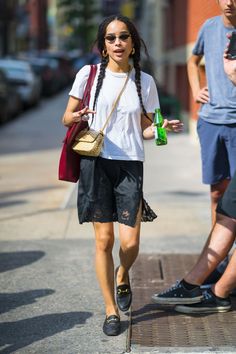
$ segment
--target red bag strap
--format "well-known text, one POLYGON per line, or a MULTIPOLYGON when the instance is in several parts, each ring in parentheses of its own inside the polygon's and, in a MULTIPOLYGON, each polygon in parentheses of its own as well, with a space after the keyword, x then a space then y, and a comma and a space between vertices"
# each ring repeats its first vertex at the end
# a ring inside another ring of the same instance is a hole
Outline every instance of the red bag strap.
POLYGON ((96 75, 97 69, 97 65, 91 65, 90 67, 90 71, 89 75, 85 89, 83 96, 82 102, 83 100, 83 106, 85 106, 89 104, 90 98, 91 89, 96 75))
MULTIPOLYGON (((79 109, 82 109, 84 106, 89 105, 90 95, 91 90, 94 80, 97 70, 97 65, 91 65, 90 67, 90 71, 89 75, 81 102, 79 109)), ((64 140, 65 143, 70 146, 72 145, 76 136, 81 129, 82 126, 84 130, 88 125, 88 123, 84 121, 79 121, 81 122, 75 122, 69 127, 68 128, 66 136, 64 140)))

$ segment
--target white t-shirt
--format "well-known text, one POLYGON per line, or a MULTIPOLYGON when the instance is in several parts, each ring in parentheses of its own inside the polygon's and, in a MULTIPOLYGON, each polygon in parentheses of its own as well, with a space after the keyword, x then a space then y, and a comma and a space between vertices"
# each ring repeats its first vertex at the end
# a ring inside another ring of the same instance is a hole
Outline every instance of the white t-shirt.
MULTIPOLYGON (((144 161, 144 150, 141 126, 141 115, 142 111, 135 83, 135 70, 133 67, 127 85, 104 131, 104 144, 100 156, 107 159, 128 160, 133 160, 144 161)), ((96 113, 93 120, 90 118, 89 123, 92 129, 99 131, 103 126, 112 109, 112 106, 123 86, 128 73, 116 73, 106 69, 102 86, 97 101, 95 109, 96 113)), ((155 82, 151 76, 141 71, 141 83, 143 103, 147 113, 154 113, 155 108, 159 108, 159 100, 155 82)), ((84 91, 90 70, 90 66, 86 65, 78 72, 69 95, 77 98, 82 99, 84 91)), ((94 96, 99 72, 100 68, 100 64, 98 64, 97 72, 91 92, 89 108, 93 109, 94 96)))

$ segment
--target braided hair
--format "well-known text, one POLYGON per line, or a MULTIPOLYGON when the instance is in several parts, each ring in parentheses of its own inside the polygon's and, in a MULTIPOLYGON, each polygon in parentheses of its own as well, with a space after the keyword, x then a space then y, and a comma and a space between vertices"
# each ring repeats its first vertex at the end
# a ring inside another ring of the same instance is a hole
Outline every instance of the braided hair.
POLYGON ((107 27, 111 22, 116 20, 125 23, 131 36, 134 47, 134 54, 129 55, 132 57, 135 71, 135 82, 139 99, 143 114, 149 118, 147 114, 146 110, 144 106, 141 91, 141 81, 140 54, 141 48, 143 45, 146 54, 148 57, 148 52, 146 46, 144 42, 141 38, 136 28, 129 18, 121 15, 113 15, 106 18, 100 25, 98 29, 97 38, 95 42, 102 58, 98 78, 95 94, 93 109, 95 109, 97 99, 102 86, 103 80, 105 76, 105 70, 107 66, 108 62, 108 56, 104 56, 105 43, 105 39, 104 39, 106 32, 107 27))

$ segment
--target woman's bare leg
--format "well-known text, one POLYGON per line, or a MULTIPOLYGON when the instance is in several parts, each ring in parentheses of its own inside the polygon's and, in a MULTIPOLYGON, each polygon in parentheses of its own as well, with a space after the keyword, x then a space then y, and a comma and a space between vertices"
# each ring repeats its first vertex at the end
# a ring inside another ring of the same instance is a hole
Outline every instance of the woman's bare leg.
POLYGON ((135 261, 138 255, 139 249, 140 234, 141 224, 141 205, 137 217, 137 221, 135 227, 131 227, 124 224, 119 224, 120 249, 119 251, 120 263, 119 269, 117 275, 117 284, 128 284, 128 272, 135 261))
POLYGON ((95 234, 96 242, 96 255, 95 259, 97 276, 102 292, 105 304, 106 311, 106 315, 109 316, 113 314, 119 315, 118 309, 115 301, 114 294, 114 264, 113 260, 112 251, 114 243, 114 230, 112 222, 106 223, 100 223, 96 222, 94 225, 95 234))

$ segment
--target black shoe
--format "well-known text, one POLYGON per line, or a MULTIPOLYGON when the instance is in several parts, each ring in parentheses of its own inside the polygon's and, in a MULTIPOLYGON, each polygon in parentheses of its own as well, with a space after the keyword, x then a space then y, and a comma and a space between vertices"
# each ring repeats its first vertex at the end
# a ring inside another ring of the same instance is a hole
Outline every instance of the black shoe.
POLYGON ((200 303, 189 305, 179 305, 175 307, 175 311, 187 314, 198 314, 213 313, 226 312, 230 310, 231 308, 231 302, 229 297, 227 298, 221 298, 216 296, 210 289, 207 290, 203 292, 204 298, 200 303))
POLYGON ((120 327, 121 329, 120 322, 120 318, 116 315, 111 315, 107 317, 106 316, 103 326, 103 332, 108 336, 116 336, 120 334, 120 327))
POLYGON ((152 296, 152 300, 159 304, 169 305, 176 304, 191 304, 200 302, 203 297, 202 292, 199 286, 196 286, 193 290, 189 290, 185 288, 182 281, 177 281, 173 286, 165 291, 164 291, 159 294, 155 294, 152 296))
MULTIPOLYGON (((117 285, 117 281, 115 279, 116 287, 116 301, 119 309, 123 312, 125 312, 129 310, 132 300, 132 293, 130 285, 130 281, 128 284, 117 285)), ((119 266, 116 270, 115 275, 116 278, 118 272, 119 266)))

